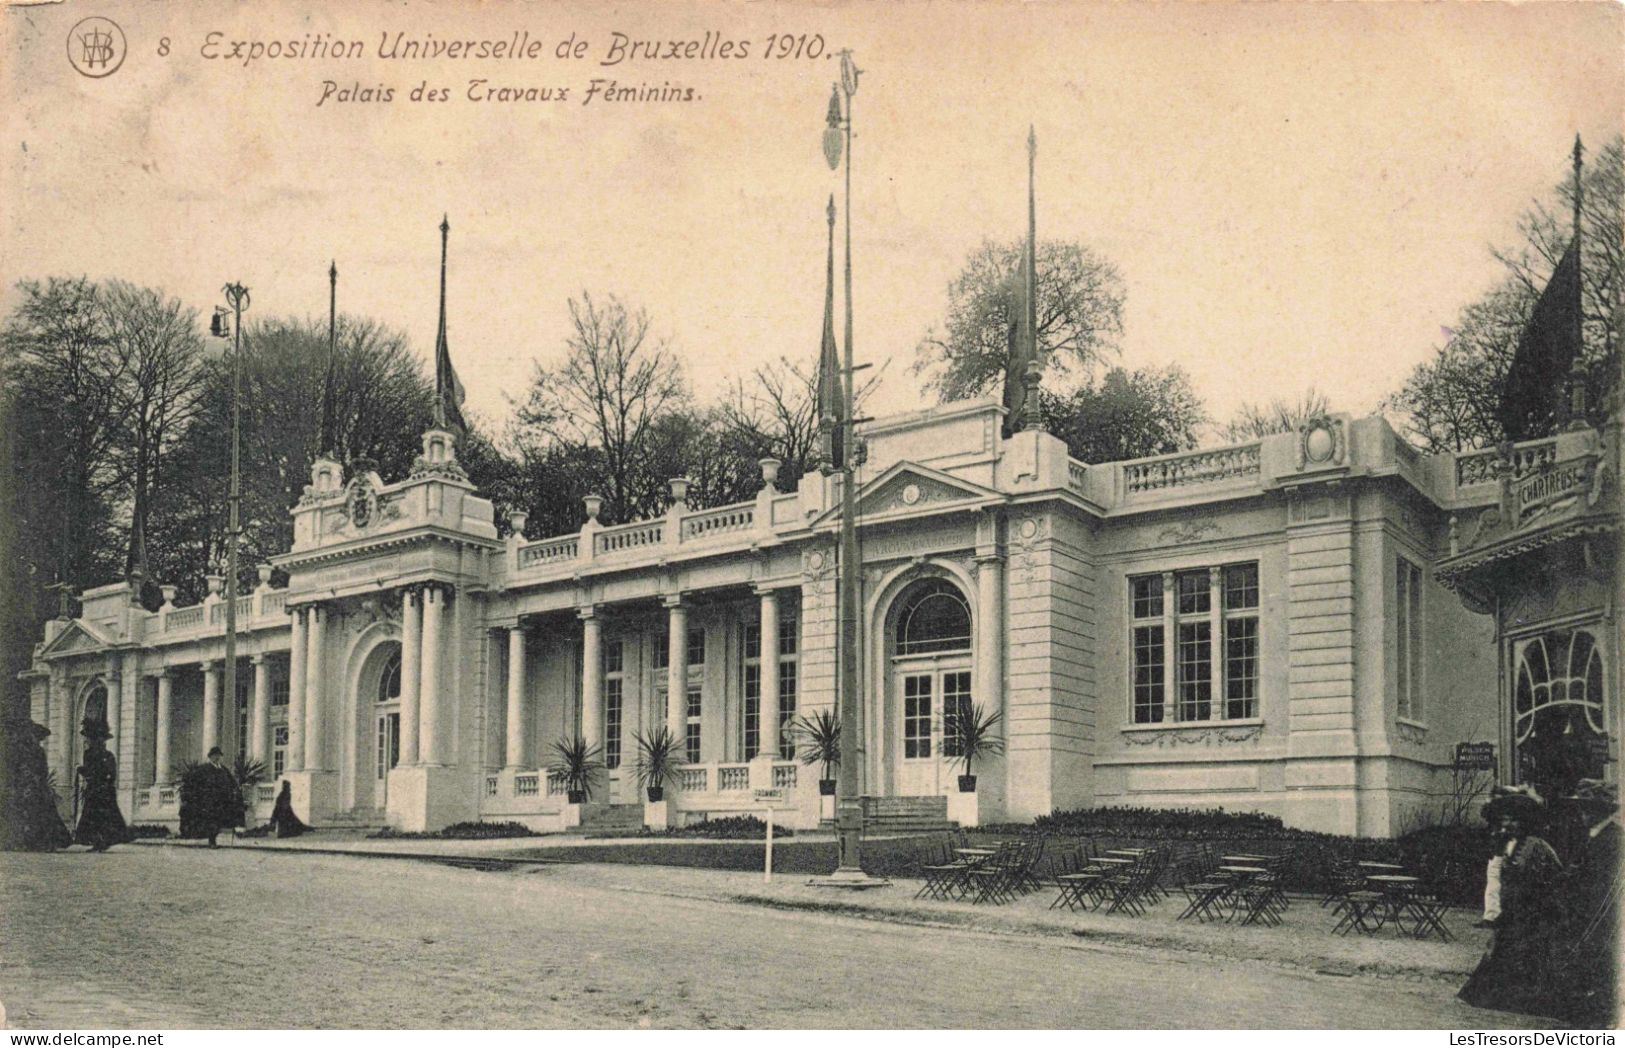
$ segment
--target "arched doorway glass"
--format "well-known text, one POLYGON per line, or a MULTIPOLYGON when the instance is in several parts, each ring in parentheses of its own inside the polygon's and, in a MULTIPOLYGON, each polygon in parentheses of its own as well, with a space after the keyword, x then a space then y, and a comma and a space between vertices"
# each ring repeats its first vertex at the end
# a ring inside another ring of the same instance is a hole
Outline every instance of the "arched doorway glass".
POLYGON ((892 696, 889 731, 895 742, 892 755, 896 789, 901 796, 942 793, 960 752, 958 738, 959 724, 969 715, 973 703, 971 654, 972 624, 969 604, 961 590, 946 578, 930 577, 911 583, 899 596, 894 606, 889 640, 892 696))
POLYGON ((1534 782, 1561 793, 1569 793, 1580 778, 1604 778, 1608 768, 1608 698, 1603 653, 1593 630, 1586 628, 1552 630, 1516 643, 1512 703, 1512 740, 1515 754, 1514 773, 1518 782, 1534 782))
POLYGON ((398 644, 391 644, 383 655, 384 661, 376 676, 373 691, 375 805, 379 808, 387 807, 388 772, 398 765, 400 757, 400 724, 401 652, 398 644))
MULTIPOLYGON (((72 766, 66 770, 73 787, 72 816, 77 819, 80 800, 76 770, 83 762, 85 750, 85 738, 83 732, 86 725, 95 725, 106 739, 110 731, 108 716, 108 694, 104 684, 96 683, 85 694, 81 707, 81 718, 72 728, 72 766)), ((112 750, 112 740, 108 739, 108 745, 112 750)))

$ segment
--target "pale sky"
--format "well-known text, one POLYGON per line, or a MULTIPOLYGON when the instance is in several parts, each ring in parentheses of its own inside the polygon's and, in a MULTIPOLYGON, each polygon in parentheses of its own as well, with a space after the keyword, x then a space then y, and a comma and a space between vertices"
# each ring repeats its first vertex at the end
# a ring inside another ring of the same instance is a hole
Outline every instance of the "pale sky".
POLYGON ((1488 246, 1515 242, 1517 214, 1567 173, 1574 133, 1598 146, 1620 130, 1625 99, 1621 7, 1607 3, 1439 4, 730 3, 598 4, 73 2, 5 11, 4 308, 16 277, 82 273, 161 286, 207 314, 227 280, 249 285, 255 315, 327 313, 327 260, 338 259, 340 310, 378 317, 405 331, 426 360, 434 347, 440 214, 451 216, 449 340, 475 412, 501 419, 537 362, 561 357, 570 295, 613 291, 646 306, 704 395, 778 354, 816 360, 823 299, 825 197, 841 188, 819 152, 836 48, 851 47, 864 73, 856 99, 853 219, 857 358, 891 363, 872 409, 880 413, 919 407, 913 346, 945 312, 947 283, 982 238, 1023 235, 1027 125, 1037 128, 1039 236, 1083 241, 1118 265, 1127 289, 1123 365, 1181 363, 1215 416, 1315 385, 1341 410, 1367 414, 1441 341, 1440 328, 1499 277, 1488 246), (398 31, 445 40, 543 40, 542 58, 379 59, 381 37, 398 31), (210 32, 224 40, 297 41, 315 33, 363 43, 363 59, 204 59, 210 32), (69 29, 88 16, 109 17, 123 29, 129 54, 111 76, 85 78, 67 60, 69 29), (746 40, 749 58, 653 59, 601 66, 616 30, 635 40, 746 40), (693 102, 581 102, 592 78, 694 89, 693 102), (571 88, 566 103, 468 101, 471 78, 499 86, 571 88), (772 33, 823 41, 821 58, 763 60, 760 53, 772 33), (317 103, 329 78, 339 89, 393 87, 393 102, 317 103), (586 58, 558 60, 553 51, 570 34, 589 43, 586 58), (412 102, 418 84, 451 89, 447 102, 412 102))

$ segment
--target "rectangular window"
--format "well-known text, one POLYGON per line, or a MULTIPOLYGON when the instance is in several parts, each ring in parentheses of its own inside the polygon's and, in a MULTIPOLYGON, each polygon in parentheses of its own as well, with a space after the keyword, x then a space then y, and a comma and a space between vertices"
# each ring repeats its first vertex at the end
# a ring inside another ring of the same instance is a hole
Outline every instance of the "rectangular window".
POLYGON ((686 695, 685 757, 688 763, 693 764, 701 763, 702 755, 701 717, 702 705, 702 696, 700 687, 690 687, 686 695))
POLYGON ((289 702, 290 690, 290 678, 273 676, 271 684, 270 699, 270 705, 273 709, 287 706, 289 702))
POLYGON ((654 633, 652 646, 653 654, 653 669, 665 669, 669 667, 670 646, 669 641, 669 631, 661 630, 654 633))
POLYGON ((750 761, 757 755, 760 745, 760 713, 761 673, 759 662, 753 661, 744 666, 744 709, 742 727, 741 751, 743 760, 750 761))
POLYGON ((794 618, 781 618, 779 624, 779 664, 778 668, 779 690, 780 759, 795 759, 796 750, 793 726, 798 710, 799 635, 798 620, 794 618))
POLYGON ((236 753, 247 757, 249 750, 250 710, 251 681, 240 679, 236 682, 237 700, 235 712, 236 732, 236 753))
POLYGON ((603 758, 606 769, 612 770, 620 768, 622 756, 622 733, 624 698, 624 653, 622 640, 614 640, 603 644, 603 692, 605 737, 603 758))
POLYGON ((942 755, 950 757, 963 756, 964 747, 961 732, 973 715, 970 671, 947 673, 943 674, 943 724, 942 755))
POLYGON ((273 730, 272 763, 272 777, 277 778, 283 774, 286 764, 286 758, 289 739, 289 728, 285 725, 278 725, 273 730))
POLYGON ((929 758, 931 754, 932 732, 932 702, 933 678, 930 674, 909 675, 904 678, 904 752, 905 758, 929 758))
POLYGON ((705 631, 702 627, 689 629, 687 635, 687 664, 691 667, 704 665, 705 659, 705 631))
POLYGON ((1423 716, 1421 682, 1422 637, 1421 632, 1421 571, 1417 566, 1400 557, 1397 562, 1395 621, 1396 625, 1395 644, 1397 672, 1398 715, 1406 719, 1420 721, 1423 716))
POLYGON ((1179 622, 1176 660, 1179 688, 1179 720, 1184 721, 1211 719, 1211 625, 1208 621, 1179 622))
POLYGON ((1132 632, 1134 723, 1161 723, 1164 718, 1164 629, 1160 624, 1152 626, 1136 626, 1132 632))
POLYGON ((1131 715, 1134 724, 1257 718, 1260 586, 1256 562, 1174 572, 1172 608, 1165 601, 1164 574, 1130 577, 1129 658, 1131 715), (1168 681, 1168 655, 1172 655, 1173 681, 1168 681), (1222 688, 1221 701, 1215 701, 1215 690, 1222 688), (1171 683, 1174 689, 1172 701, 1167 691, 1171 683))

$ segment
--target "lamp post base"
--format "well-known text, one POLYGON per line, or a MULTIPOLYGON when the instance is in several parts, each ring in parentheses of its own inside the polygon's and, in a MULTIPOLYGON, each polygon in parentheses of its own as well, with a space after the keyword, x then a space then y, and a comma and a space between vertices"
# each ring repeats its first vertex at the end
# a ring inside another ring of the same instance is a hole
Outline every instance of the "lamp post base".
POLYGON ((871 876, 860 869, 840 868, 830 876, 810 879, 807 883, 811 886, 852 890, 864 890, 890 886, 891 882, 884 878, 871 876))

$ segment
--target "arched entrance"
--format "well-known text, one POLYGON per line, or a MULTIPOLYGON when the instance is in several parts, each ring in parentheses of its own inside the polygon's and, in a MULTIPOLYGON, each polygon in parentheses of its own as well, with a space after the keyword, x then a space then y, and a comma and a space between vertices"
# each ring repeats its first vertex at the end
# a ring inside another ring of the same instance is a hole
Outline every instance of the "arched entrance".
MULTIPOLYGON (((77 769, 83 762, 85 747, 84 728, 87 723, 92 724, 105 733, 111 731, 108 716, 108 693, 104 682, 96 681, 90 685, 81 697, 79 718, 71 725, 70 766, 64 771, 71 786, 73 802, 72 807, 73 818, 77 819, 80 803, 80 793, 77 769)), ((110 750, 113 740, 108 739, 110 750)))
POLYGON ((889 672, 886 735, 890 741, 888 756, 894 794, 905 796, 935 795, 947 792, 959 753, 958 726, 973 706, 972 618, 967 595, 949 578, 933 575, 910 582, 897 596, 886 622, 887 658, 889 672))
POLYGON ((357 806, 369 805, 380 810, 387 808, 388 771, 398 764, 400 757, 401 646, 397 641, 387 641, 376 646, 368 655, 360 674, 357 707, 365 713, 370 730, 371 743, 366 752, 367 759, 361 762, 368 772, 358 776, 357 806))
POLYGON ((1570 793, 1580 778, 1602 779, 1609 776, 1608 748, 1610 709, 1604 653, 1597 631, 1590 626, 1551 630, 1514 642, 1511 733, 1514 753, 1513 772, 1516 781, 1538 783, 1562 795, 1570 793))

